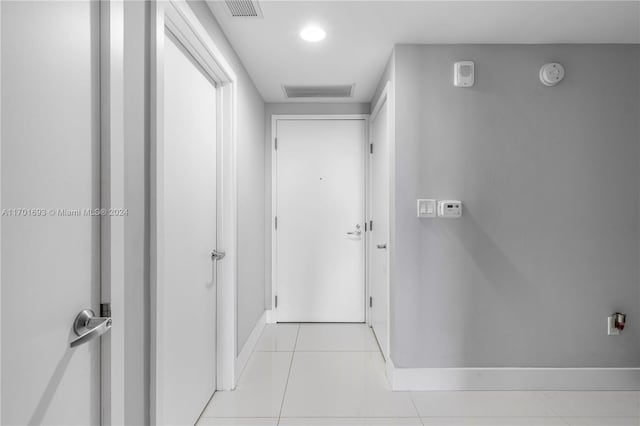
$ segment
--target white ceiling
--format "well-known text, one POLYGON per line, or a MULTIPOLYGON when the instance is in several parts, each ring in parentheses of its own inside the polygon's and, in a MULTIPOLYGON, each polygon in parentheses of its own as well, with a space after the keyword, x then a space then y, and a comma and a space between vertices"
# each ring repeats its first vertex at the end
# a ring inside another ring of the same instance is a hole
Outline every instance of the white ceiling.
POLYGON ((286 102, 281 85, 315 85, 356 84, 354 96, 348 102, 369 102, 390 55, 394 44, 489 43, 640 43, 640 1, 634 1, 409 1, 317 1, 310 0, 288 1, 264 0, 260 2, 264 18, 232 18, 222 0, 208 0, 209 5, 229 40, 241 59, 266 102, 286 102), (318 43, 308 43, 300 39, 299 32, 308 22, 322 26, 327 32, 326 40, 318 43))

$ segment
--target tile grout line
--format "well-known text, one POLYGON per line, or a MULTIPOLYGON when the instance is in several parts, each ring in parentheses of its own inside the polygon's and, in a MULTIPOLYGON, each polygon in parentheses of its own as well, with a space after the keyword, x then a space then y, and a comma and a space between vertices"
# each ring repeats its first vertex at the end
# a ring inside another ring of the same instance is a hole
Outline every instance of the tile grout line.
POLYGON ((416 412, 417 417, 422 425, 424 426, 424 422, 420 413, 414 400, 413 395, 411 391, 409 391, 409 396, 413 406, 416 412))
POLYGON ((295 356, 298 338, 300 333, 300 329, 301 327, 299 323, 297 331, 290 363, 286 382, 285 387, 282 398, 281 405, 278 416, 277 423, 279 426, 281 419, 281 417, 285 399, 289 381, 290 379, 293 361, 295 356))
POLYGON ((295 353, 297 348, 297 344, 299 337, 301 326, 301 324, 298 324, 298 327, 296 335, 296 339, 294 343, 294 348, 293 352, 295 353))

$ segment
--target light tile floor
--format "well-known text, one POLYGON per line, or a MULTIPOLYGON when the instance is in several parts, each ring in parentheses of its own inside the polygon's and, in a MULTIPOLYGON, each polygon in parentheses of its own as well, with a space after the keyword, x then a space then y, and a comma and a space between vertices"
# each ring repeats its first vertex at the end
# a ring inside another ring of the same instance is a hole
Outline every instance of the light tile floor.
POLYGON ((535 426, 558 425, 611 426, 640 426, 640 392, 392 392, 386 382, 384 364, 371 330, 364 324, 278 324, 267 325, 240 379, 236 391, 216 392, 197 425, 252 426, 461 426, 481 425, 486 426, 535 426))

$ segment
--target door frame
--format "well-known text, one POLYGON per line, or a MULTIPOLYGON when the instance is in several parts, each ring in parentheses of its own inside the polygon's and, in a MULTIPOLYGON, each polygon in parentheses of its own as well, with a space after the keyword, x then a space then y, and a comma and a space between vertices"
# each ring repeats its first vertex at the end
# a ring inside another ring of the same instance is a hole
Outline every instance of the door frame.
MULTIPOLYGON (((387 364, 390 360, 391 336, 391 318, 390 314, 391 306, 391 293, 390 289, 393 270, 393 254, 395 235, 394 229, 395 183, 395 107, 393 93, 393 86, 391 81, 387 81, 381 93, 372 109, 369 122, 369 143, 373 145, 373 136, 372 127, 374 122, 385 103, 387 104, 387 129, 389 185, 388 211, 387 242, 386 259, 387 257, 387 272, 385 281, 387 296, 387 310, 386 314, 387 320, 387 348, 380 348, 387 364)), ((369 167, 368 179, 369 187, 368 219, 371 220, 372 209, 371 202, 373 198, 372 177, 373 169, 369 167)), ((367 271, 367 288, 371 286, 370 280, 371 276, 368 262, 367 271)), ((372 252, 374 243, 371 238, 369 242, 370 253, 372 252)), ((370 320, 371 318, 371 306, 368 310, 370 320)), ((370 321, 368 325, 372 325, 370 321)))
MULTIPOLYGON (((124 208, 124 83, 124 63, 123 59, 124 37, 124 0, 101 0, 99 5, 100 61, 100 174, 101 180, 100 189, 101 209, 119 208, 124 208)), ((101 303, 111 303, 113 324, 109 332, 101 337, 100 386, 101 390, 100 399, 101 425, 116 425, 125 424, 125 386, 124 382, 125 370, 124 261, 125 257, 124 244, 124 230, 125 216, 102 215, 100 221, 100 281, 101 303)), ((0 35, 1 31, 2 2, 0 2, 0 35)), ((0 161, 2 149, 1 130, 0 132, 0 161)), ((0 59, 0 96, 2 92, 0 59)), ((0 280, 0 301, 1 303, 2 284, 0 280)), ((0 361, 2 340, 0 331, 0 361)), ((0 189, 1 185, 1 160, 0 162, 0 189)), ((2 394, 2 388, 0 383, 0 401, 2 394)), ((0 110, 0 131, 2 114, 0 110)), ((0 193, 0 210, 2 205, 0 193)), ((0 236, 2 223, 0 219, 0 236)), ((0 418, 2 404, 0 402, 0 418)))
MULTIPOLYGON (((125 207, 124 106, 124 0, 101 0, 100 5, 100 128, 100 173, 101 177, 100 194, 102 209, 121 208, 125 207)), ((101 255, 101 303, 110 303, 113 322, 110 332, 101 337, 101 417, 103 425, 117 425, 126 423, 125 414, 125 329, 126 325, 125 308, 125 216, 110 215, 101 215, 100 227, 101 231, 100 249, 101 255)))
MULTIPOLYGON (((3 207, 2 202, 2 129, 2 104, 1 100, 2 94, 2 56, 0 50, 0 213, 3 207)), ((2 295, 2 258, 1 254, 2 244, 2 221, 0 215, 0 321, 1 319, 2 295)), ((2 327, 0 327, 0 377, 2 377, 2 327)), ((0 47, 2 44, 2 8, 3 10, 2 2, 0 2, 0 47)), ((0 423, 2 420, 2 380, 0 380, 0 423)))
MULTIPOLYGON (((271 221, 270 227, 271 231, 271 307, 269 322, 278 323, 278 318, 275 300, 277 293, 278 282, 277 277, 277 233, 275 227, 275 218, 277 214, 277 153, 276 144, 278 120, 353 120, 364 121, 365 134, 363 141, 365 150, 364 191, 364 221, 368 222, 369 214, 369 155, 370 133, 370 114, 273 114, 271 121, 271 221)), ((364 274, 365 300, 365 323, 370 324, 370 310, 368 306, 369 294, 368 273, 369 233, 364 231, 364 274)))
POLYGON ((221 52, 185 0, 154 1, 151 6, 150 44, 151 48, 150 71, 150 138, 151 142, 150 163, 150 280, 151 287, 150 316, 150 416, 152 424, 157 424, 164 419, 159 397, 163 394, 162 371, 164 367, 163 354, 157 349, 162 346, 157 331, 163 319, 162 309, 164 277, 162 273, 164 237, 162 231, 164 224, 162 205, 164 201, 163 114, 163 81, 165 31, 169 31, 180 43, 217 86, 218 166, 217 248, 227 252, 224 261, 218 263, 216 275, 217 287, 217 325, 216 344, 217 361, 216 365, 217 379, 216 390, 227 390, 235 388, 236 305, 237 269, 237 180, 236 175, 237 99, 237 76, 221 52))

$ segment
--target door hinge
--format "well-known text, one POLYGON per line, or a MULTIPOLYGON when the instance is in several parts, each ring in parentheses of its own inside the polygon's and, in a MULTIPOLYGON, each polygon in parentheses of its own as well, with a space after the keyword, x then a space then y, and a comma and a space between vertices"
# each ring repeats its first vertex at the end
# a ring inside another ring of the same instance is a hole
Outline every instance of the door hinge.
POLYGON ((278 218, 279 217, 275 216, 274 221, 274 226, 277 231, 278 225, 278 218))
POLYGON ((111 304, 109 303, 101 303, 100 308, 100 317, 111 317, 111 304))
POLYGON ((373 222, 374 221, 370 220, 369 225, 369 231, 372 231, 373 229, 373 222))
POLYGON ((278 306, 278 297, 279 296, 275 295, 274 300, 274 307, 277 308, 278 306))
POLYGON ((370 144, 370 154, 373 154, 373 144, 370 144))
POLYGON ((369 299, 369 307, 372 308, 373 299, 371 296, 369 299))
POLYGON ((278 148, 278 139, 276 136, 274 143, 274 149, 277 150, 278 148))

